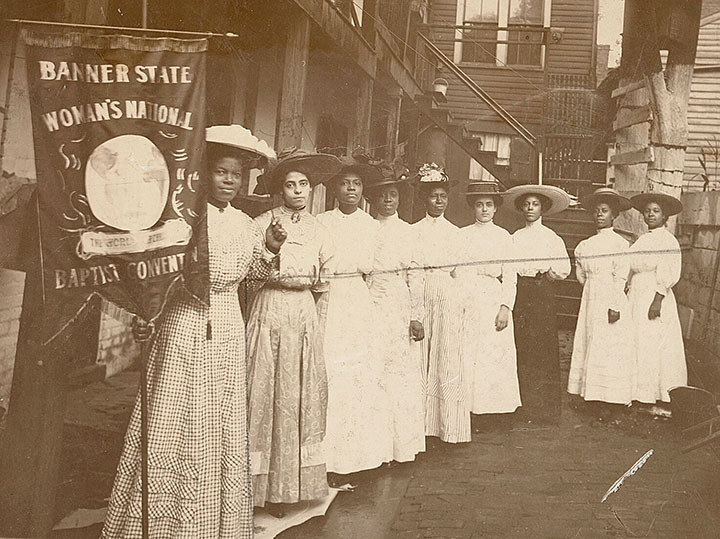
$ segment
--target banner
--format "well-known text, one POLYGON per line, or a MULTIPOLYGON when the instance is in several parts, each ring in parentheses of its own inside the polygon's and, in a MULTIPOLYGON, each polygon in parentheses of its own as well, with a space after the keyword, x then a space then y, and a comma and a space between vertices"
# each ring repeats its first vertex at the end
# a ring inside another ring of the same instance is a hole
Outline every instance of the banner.
POLYGON ((25 31, 24 35, 39 195, 38 204, 44 311, 40 340, 45 344, 57 336, 79 315, 95 293, 148 321, 159 316, 174 284, 182 280, 200 301, 207 301, 207 249, 204 190, 200 188, 205 132, 205 74, 207 41, 79 34, 42 34, 25 31))

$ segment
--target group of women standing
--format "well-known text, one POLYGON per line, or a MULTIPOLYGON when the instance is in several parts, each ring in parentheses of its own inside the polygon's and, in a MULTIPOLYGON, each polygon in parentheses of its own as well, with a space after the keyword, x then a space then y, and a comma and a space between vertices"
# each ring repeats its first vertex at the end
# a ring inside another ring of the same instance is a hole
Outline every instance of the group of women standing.
MULTIPOLYGON (((562 190, 548 186, 517 186, 503 193, 492 182, 471 183, 465 195, 476 222, 461 230, 444 217, 452 182, 442 168, 430 162, 412 177, 407 170, 373 165, 360 153, 343 158, 291 149, 259 179, 260 190, 280 198, 281 204, 253 220, 229 205, 249 168, 265 168, 274 152, 240 125, 208 128, 208 227, 210 262, 210 306, 181 291, 172 299, 154 336, 148 367, 150 537, 252 537, 252 506, 263 506, 280 518, 290 504, 324 497, 342 475, 378 467, 385 462, 409 462, 425 449, 426 435, 453 443, 471 441, 471 414, 509 414, 520 407, 525 421, 557 421, 560 413, 560 374, 553 282, 570 275, 570 262, 562 239, 541 223, 541 216, 564 210, 570 200, 562 190), (425 204, 426 216, 412 226, 398 217, 400 198, 413 196, 416 188, 425 204), (307 209, 312 188, 322 182, 335 196, 337 207, 314 217, 307 209), (526 225, 512 235, 492 222, 497 208, 503 203, 524 216, 526 225), (244 324, 237 292, 254 292, 244 324), (363 196, 374 206, 375 218, 360 208, 363 196)), ((634 200, 652 229, 629 250, 612 230, 612 218, 628 204, 609 191, 589 198, 600 232, 577 248, 577 275, 585 285, 568 390, 590 399, 618 402, 667 400, 667 388, 679 383, 682 342, 671 288, 679 277, 679 248, 663 221, 678 208, 654 193, 634 200), (630 269, 629 300, 623 289, 630 269), (634 347, 627 347, 627 335, 634 336, 634 347)), ((103 533, 104 537, 141 537, 139 406, 137 402, 128 430, 103 533)))

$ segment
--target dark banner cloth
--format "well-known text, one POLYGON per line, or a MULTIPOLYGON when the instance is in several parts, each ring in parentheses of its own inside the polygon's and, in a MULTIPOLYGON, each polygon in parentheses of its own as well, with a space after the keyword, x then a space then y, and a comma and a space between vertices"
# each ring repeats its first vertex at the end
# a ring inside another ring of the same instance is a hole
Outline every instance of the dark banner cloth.
POLYGON ((38 220, 44 313, 37 322, 38 340, 44 344, 59 336, 83 311, 95 293, 145 320, 158 317, 175 285, 182 281, 199 300, 207 302, 208 287, 205 189, 201 188, 205 126, 205 78, 207 41, 79 34, 43 34, 24 31, 38 187, 38 220))

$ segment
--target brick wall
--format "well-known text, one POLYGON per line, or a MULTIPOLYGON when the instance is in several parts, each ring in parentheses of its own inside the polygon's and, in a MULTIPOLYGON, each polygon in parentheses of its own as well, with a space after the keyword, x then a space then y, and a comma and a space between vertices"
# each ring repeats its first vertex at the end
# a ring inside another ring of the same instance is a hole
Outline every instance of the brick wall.
POLYGON ((21 309, 25 274, 23 272, 0 268, 0 308, 0 407, 7 409, 9 398, 15 354, 19 325, 19 318, 21 309))
MULTIPOLYGON (((0 407, 7 409, 8 407, 17 342, 25 276, 24 272, 0 268, 0 351, 0 407)), ((97 357, 95 361, 97 365, 104 367, 105 379, 132 366, 139 354, 139 347, 135 344, 130 328, 130 318, 127 313, 110 304, 103 302, 101 312, 97 357)))
POLYGON ((718 248, 720 244, 720 191, 684 193, 683 198, 684 209, 678 220, 678 238, 683 248, 683 270, 681 280, 675 288, 682 323, 688 346, 699 369, 696 375, 701 383, 711 390, 720 392, 720 278, 718 264, 718 248))
POLYGON ((139 355, 140 351, 134 340, 130 329, 131 319, 128 313, 109 303, 103 301, 100 324, 97 363, 105 366, 105 374, 107 378, 130 367, 139 355))

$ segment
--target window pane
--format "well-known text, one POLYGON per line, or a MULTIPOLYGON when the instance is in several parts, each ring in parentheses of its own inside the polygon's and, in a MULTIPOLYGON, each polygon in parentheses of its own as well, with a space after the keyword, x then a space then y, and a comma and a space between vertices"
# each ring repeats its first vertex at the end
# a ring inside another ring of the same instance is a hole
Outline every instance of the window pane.
POLYGON ((508 39, 509 41, 507 59, 508 64, 539 66, 541 63, 543 33, 538 31, 531 31, 519 30, 510 30, 508 39))
POLYGON ((543 24, 543 0, 510 0, 509 23, 520 24, 543 24))
POLYGON ((464 22, 488 22, 497 23, 498 17, 498 4, 499 0, 465 0, 465 9, 464 22))
POLYGON ((482 21, 482 0, 465 0, 465 9, 464 22, 478 22, 482 21))
POLYGON ((498 4, 499 0, 484 0, 482 8, 482 20, 485 22, 492 22, 496 23, 498 20, 498 4))
POLYGON ((462 57, 462 62, 489 63, 495 64, 495 60, 497 44, 497 26, 492 27, 474 28, 471 29, 467 28, 463 30, 462 57))

